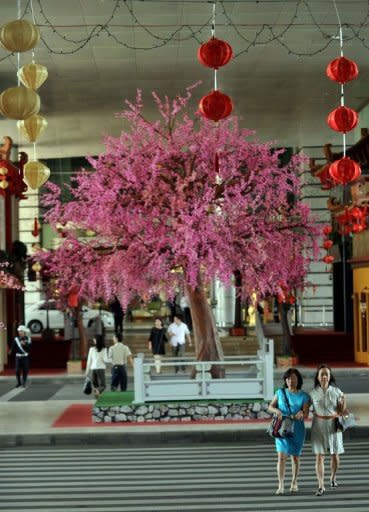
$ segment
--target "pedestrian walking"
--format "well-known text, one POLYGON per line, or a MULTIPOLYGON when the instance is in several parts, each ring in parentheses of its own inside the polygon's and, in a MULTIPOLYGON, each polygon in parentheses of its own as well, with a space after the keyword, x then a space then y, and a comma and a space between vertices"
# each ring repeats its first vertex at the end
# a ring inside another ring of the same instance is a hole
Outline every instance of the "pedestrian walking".
POLYGON ((92 381, 93 391, 97 399, 104 390, 106 386, 105 373, 106 368, 106 364, 110 362, 108 358, 108 353, 104 343, 104 339, 102 335, 97 335, 93 340, 93 346, 91 346, 88 353, 86 369, 86 376, 90 377, 92 381))
POLYGON ((156 318, 154 323, 154 327, 152 327, 149 337, 148 342, 149 349, 151 350, 154 357, 156 371, 157 375, 161 373, 161 364, 162 356, 165 355, 165 344, 168 340, 165 333, 165 329, 162 321, 160 318, 156 318))
POLYGON ((126 391, 127 387, 127 365, 128 361, 133 367, 133 361, 131 351, 127 345, 123 344, 121 335, 113 335, 113 345, 109 349, 109 359, 112 365, 111 388, 112 391, 117 391, 119 386, 121 391, 126 391))
POLYGON ((184 322, 188 327, 191 333, 192 331, 192 319, 190 307, 189 302, 187 296, 183 295, 180 300, 180 306, 183 314, 183 318, 184 322))
MULTIPOLYGON (((185 344, 187 340, 190 347, 192 346, 192 342, 189 330, 187 326, 182 320, 182 316, 178 314, 174 316, 173 323, 170 324, 168 328, 168 335, 170 340, 170 344, 172 348, 172 356, 179 359, 183 357, 185 352, 185 344)), ((176 364, 175 369, 175 373, 178 373, 180 366, 176 364)), ((185 367, 182 363, 181 368, 184 373, 185 371, 185 367)))
POLYGON ((285 493, 284 482, 285 478, 286 462, 289 455, 291 459, 292 473, 290 492, 294 493, 298 491, 298 484, 297 480, 300 466, 300 458, 305 438, 305 432, 304 419, 308 416, 310 401, 309 395, 302 390, 303 380, 301 373, 296 368, 290 368, 283 374, 283 387, 278 390, 269 405, 268 410, 271 414, 275 414, 279 417, 290 417, 293 421, 293 437, 275 439, 275 444, 278 457, 277 465, 278 485, 275 495, 282 495, 285 493))
POLYGON ((337 387, 335 379, 330 368, 322 363, 318 368, 314 378, 314 388, 310 393, 310 397, 313 409, 313 415, 311 431, 311 439, 312 449, 316 459, 315 469, 318 482, 318 489, 315 496, 321 496, 325 493, 324 472, 324 462, 325 456, 328 452, 331 456, 330 467, 330 486, 334 488, 338 487, 336 476, 340 463, 340 454, 344 453, 343 438, 341 431, 337 431, 336 422, 338 415, 346 413, 346 400, 342 391, 337 387))
POLYGON ((123 309, 119 300, 116 296, 114 296, 114 300, 110 303, 110 309, 113 314, 114 318, 114 324, 115 334, 123 336, 123 327, 124 313, 123 309))
POLYGON ((29 371, 29 352, 31 345, 31 339, 29 335, 29 330, 23 325, 19 325, 17 329, 17 335, 14 339, 10 349, 9 354, 15 354, 15 370, 17 383, 16 386, 17 388, 21 386, 26 387, 26 384, 29 371))

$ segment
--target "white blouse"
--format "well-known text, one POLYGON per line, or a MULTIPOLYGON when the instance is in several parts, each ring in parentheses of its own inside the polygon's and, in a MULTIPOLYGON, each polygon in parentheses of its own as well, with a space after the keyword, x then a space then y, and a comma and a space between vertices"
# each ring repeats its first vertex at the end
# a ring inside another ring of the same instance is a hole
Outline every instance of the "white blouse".
POLYGON ((107 348, 103 348, 99 353, 94 345, 89 350, 87 361, 86 370, 86 375, 92 370, 102 369, 105 370, 106 368, 106 364, 110 362, 108 356, 107 348))
POLYGON ((310 393, 311 400, 313 405, 314 412, 319 416, 334 416, 337 412, 337 404, 338 400, 342 397, 343 393, 340 389, 334 386, 330 386, 324 391, 320 386, 313 389, 310 393))

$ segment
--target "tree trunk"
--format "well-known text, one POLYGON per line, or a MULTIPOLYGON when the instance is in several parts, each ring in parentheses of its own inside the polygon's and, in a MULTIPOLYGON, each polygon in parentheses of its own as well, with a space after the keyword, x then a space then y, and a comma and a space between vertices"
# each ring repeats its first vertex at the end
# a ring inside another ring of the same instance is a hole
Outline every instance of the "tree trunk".
POLYGON ((292 352, 291 341, 290 327, 288 321, 288 317, 289 307, 286 303, 279 304, 280 313, 280 317, 282 329, 283 336, 282 351, 283 355, 291 355, 292 352))
MULTIPOLYGON (((214 317, 206 296, 203 286, 199 286, 194 289, 187 286, 185 291, 189 302, 192 318, 196 355, 197 361, 219 361, 224 359, 223 351, 216 328, 214 317)), ((219 377, 225 370, 218 365, 214 365, 211 371, 213 377, 219 377)))
POLYGON ((88 342, 85 328, 83 322, 82 313, 80 308, 76 308, 76 317, 80 340, 80 356, 82 361, 87 359, 87 354, 88 342))

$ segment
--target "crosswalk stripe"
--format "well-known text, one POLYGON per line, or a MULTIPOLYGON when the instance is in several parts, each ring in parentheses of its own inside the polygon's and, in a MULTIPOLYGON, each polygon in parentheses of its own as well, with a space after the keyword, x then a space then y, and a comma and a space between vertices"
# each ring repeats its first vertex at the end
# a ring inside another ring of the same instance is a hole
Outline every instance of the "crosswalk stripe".
MULTIPOLYGON (((315 497, 316 481, 313 458, 310 443, 306 444, 302 460, 298 494, 275 497, 276 481, 276 456, 273 444, 267 439, 265 444, 189 445, 135 448, 114 447, 32 448, 3 449, 0 453, 0 512, 80 512, 83 508, 93 512, 232 512, 262 512, 295 511, 310 512, 322 509, 326 512, 346 511, 349 505, 350 512, 368 512, 369 493, 367 487, 369 476, 369 442, 350 441, 345 444, 346 453, 342 457, 342 467, 339 474, 340 488, 328 490, 322 498, 315 497)), ((289 465, 286 476, 290 477, 289 465)))

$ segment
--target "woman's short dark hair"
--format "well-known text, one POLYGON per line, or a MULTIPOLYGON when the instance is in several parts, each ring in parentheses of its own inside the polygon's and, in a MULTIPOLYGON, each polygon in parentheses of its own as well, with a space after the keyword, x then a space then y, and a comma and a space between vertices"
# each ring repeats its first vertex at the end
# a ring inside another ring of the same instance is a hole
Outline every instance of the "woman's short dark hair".
POLYGON ((292 374, 296 375, 298 381, 297 384, 297 389, 301 389, 303 384, 303 379, 301 373, 295 368, 290 368, 283 374, 284 387, 287 388, 287 384, 286 381, 292 374))
POLYGON ((319 373, 321 369, 325 369, 329 370, 330 374, 329 386, 330 385, 336 386, 336 381, 334 376, 330 367, 325 364, 321 364, 317 369, 314 379, 314 386, 315 388, 320 387, 320 383, 318 379, 319 373))
POLYGON ((154 322, 159 321, 160 321, 160 322, 162 326, 162 328, 164 324, 162 318, 158 317, 155 317, 154 320, 154 322))

